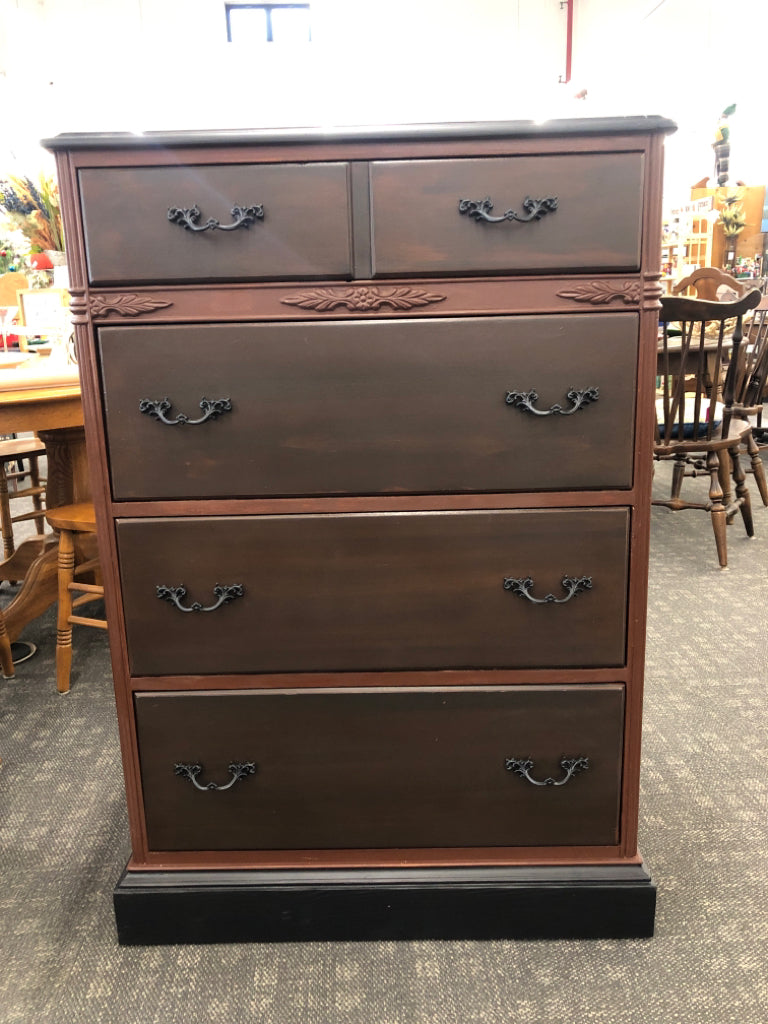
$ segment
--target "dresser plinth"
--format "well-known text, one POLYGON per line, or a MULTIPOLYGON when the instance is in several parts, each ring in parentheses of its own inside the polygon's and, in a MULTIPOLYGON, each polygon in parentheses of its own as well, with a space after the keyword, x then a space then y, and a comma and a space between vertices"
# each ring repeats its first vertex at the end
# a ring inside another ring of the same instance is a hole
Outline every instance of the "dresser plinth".
POLYGON ((119 942, 123 945, 248 942, 439 940, 644 938, 653 935, 656 888, 642 865, 590 867, 548 867, 293 871, 179 872, 125 872, 113 892, 119 942))

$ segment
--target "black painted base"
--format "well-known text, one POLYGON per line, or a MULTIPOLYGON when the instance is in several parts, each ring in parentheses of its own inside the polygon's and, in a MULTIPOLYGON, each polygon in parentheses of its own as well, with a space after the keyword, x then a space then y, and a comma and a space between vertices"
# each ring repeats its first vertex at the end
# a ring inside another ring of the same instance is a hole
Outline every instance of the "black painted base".
POLYGON ((441 939, 564 939, 649 937, 653 934, 656 888, 642 865, 590 867, 539 867, 245 871, 125 872, 115 889, 114 900, 119 943, 124 945, 267 941, 441 939))

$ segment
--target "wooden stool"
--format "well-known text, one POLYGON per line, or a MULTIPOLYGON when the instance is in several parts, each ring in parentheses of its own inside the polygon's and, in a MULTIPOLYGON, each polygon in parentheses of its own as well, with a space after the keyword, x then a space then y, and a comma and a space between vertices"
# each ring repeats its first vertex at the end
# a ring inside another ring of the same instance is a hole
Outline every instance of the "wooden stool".
POLYGON ((9 558, 15 551, 13 524, 35 519, 37 533, 43 535, 45 514, 43 507, 43 497, 46 491, 45 482, 40 479, 38 462, 39 456, 45 454, 45 445, 36 437, 0 440, 0 522, 4 551, 4 558, 9 558), (10 501, 31 496, 34 507, 33 511, 13 516, 11 512, 10 501), (28 473, 31 481, 30 486, 9 488, 9 481, 17 481, 28 473), (9 465, 19 460, 29 460, 29 470, 10 469, 9 465))
POLYGON ((56 659, 56 674, 57 690, 62 693, 69 691, 72 659, 72 624, 79 624, 107 630, 107 621, 73 614, 74 607, 103 598, 104 588, 99 584, 75 582, 75 576, 87 574, 99 575, 99 557, 90 557, 76 565, 76 539, 78 535, 89 535, 95 538, 96 528, 94 507, 92 503, 81 503, 48 510, 46 517, 51 527, 59 533, 58 568, 58 605, 56 659), (73 593, 79 593, 83 595, 73 599, 73 593))

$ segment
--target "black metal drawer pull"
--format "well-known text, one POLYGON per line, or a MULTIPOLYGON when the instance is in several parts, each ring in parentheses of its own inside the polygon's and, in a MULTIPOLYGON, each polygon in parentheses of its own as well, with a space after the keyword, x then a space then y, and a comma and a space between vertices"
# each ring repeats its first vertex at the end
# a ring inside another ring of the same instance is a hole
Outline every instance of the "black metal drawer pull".
POLYGON ((203 397, 198 405, 203 412, 202 416, 196 419, 189 418, 186 414, 180 413, 173 419, 169 419, 165 414, 172 408, 172 401, 166 397, 160 400, 140 399, 139 406, 140 412, 158 420, 163 424, 172 426, 181 425, 198 425, 214 419, 223 414, 232 410, 232 403, 230 398, 221 398, 213 401, 203 397))
POLYGON ((247 206, 233 205, 231 212, 233 219, 232 224, 223 224, 214 218, 209 218, 201 224, 200 219, 202 215, 199 208, 196 204, 191 208, 169 208, 167 215, 169 221, 193 232, 202 232, 208 230, 232 231, 241 228, 248 228, 257 220, 263 219, 264 215, 263 204, 247 206))
POLYGON ((534 403, 539 399, 538 393, 533 389, 527 392, 507 391, 505 401, 509 405, 538 416, 563 415, 572 415, 577 411, 598 400, 599 396, 599 387, 588 387, 581 390, 572 388, 567 391, 567 397, 571 404, 570 408, 565 408, 558 403, 553 404, 549 409, 541 410, 534 407, 534 403))
POLYGON ((187 592, 183 585, 172 587, 161 585, 156 585, 156 594, 159 599, 166 600, 173 604, 177 609, 183 612, 212 612, 223 606, 244 595, 244 585, 221 585, 217 584, 214 588, 214 595, 219 599, 213 604, 205 607, 199 602, 194 602, 190 605, 186 606, 181 603, 187 592))
POLYGON ((545 214, 556 211, 558 207, 558 197, 550 196, 542 199, 525 198, 522 204, 523 213, 521 214, 511 209, 499 216, 490 215, 494 205, 489 196, 480 201, 464 199, 459 200, 459 212, 466 215, 475 220, 493 223, 508 221, 527 222, 540 220, 545 214))
POLYGON ((534 580, 530 577, 520 578, 504 577, 503 585, 504 589, 512 592, 535 604, 545 604, 554 603, 563 604, 568 602, 577 594, 583 591, 592 589, 592 577, 573 578, 565 576, 562 581, 562 585, 566 592, 566 597, 556 598, 552 592, 539 599, 532 596, 531 591, 534 585, 534 580))
POLYGON ((211 791, 224 791, 230 789, 237 781, 244 780, 247 776, 255 774, 256 770, 255 762, 233 762, 228 765, 228 769, 232 777, 229 782, 223 785, 218 785, 212 782, 202 785, 197 780, 203 769, 202 764, 191 764, 175 763, 174 768, 175 774, 187 778, 193 785, 197 789, 204 792, 211 791))
POLYGON ((524 778, 531 784, 537 786, 563 786, 579 771, 587 770, 589 766, 589 758, 579 756, 572 758, 564 757, 560 762, 560 767, 567 773, 561 778, 556 780, 550 776, 541 781, 532 777, 530 773, 534 766, 534 762, 527 758, 506 758, 506 770, 518 774, 524 778))

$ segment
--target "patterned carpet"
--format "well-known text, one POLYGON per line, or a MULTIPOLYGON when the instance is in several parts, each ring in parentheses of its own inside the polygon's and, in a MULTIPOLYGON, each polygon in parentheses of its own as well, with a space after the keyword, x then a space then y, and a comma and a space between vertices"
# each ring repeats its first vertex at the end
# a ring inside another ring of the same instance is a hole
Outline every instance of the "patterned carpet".
MULTIPOLYGON (((768 511, 756 502, 756 539, 748 542, 738 521, 728 529, 730 569, 719 571, 711 531, 704 513, 653 510, 647 690, 640 846, 659 889, 656 937, 632 941, 328 943, 122 948, 115 943, 111 890, 129 854, 106 641, 98 631, 79 629, 72 692, 57 696, 54 681, 55 622, 52 609, 24 633, 40 647, 35 657, 18 667, 16 680, 0 682, 0 964, 0 1024, 469 1024, 582 1024, 764 1024, 768 1019, 768 813, 768 701, 765 630, 768 589, 768 511)), ((664 491, 666 469, 659 470, 655 486, 664 491)), ((0 601, 13 594, 3 583, 0 601)))

